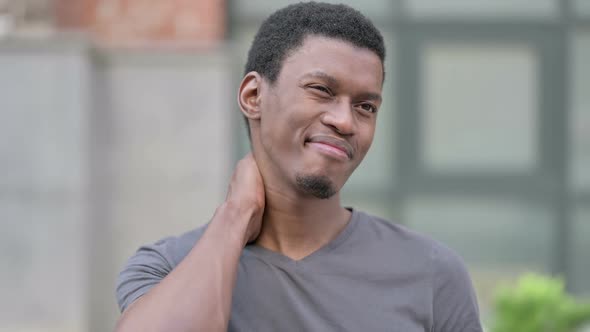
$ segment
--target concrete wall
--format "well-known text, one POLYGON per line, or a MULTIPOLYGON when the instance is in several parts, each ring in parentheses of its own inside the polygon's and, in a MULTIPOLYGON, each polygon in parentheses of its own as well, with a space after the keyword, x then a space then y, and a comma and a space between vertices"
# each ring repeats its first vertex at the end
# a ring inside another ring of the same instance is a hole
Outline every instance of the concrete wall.
POLYGON ((126 260, 139 245, 155 241, 164 236, 182 233, 207 221, 224 194, 231 158, 231 132, 235 97, 231 83, 231 63, 223 51, 196 52, 136 51, 132 52, 96 50, 82 40, 57 40, 0 42, 0 251, 0 288, 0 331, 111 331, 118 314, 114 294, 116 275, 126 260))

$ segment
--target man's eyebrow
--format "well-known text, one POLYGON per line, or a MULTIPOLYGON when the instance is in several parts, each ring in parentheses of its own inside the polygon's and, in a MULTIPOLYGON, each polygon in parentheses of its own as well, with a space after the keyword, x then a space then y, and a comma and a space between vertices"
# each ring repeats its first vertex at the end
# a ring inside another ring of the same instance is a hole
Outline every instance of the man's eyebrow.
POLYGON ((301 80, 307 79, 310 78, 316 78, 324 80, 327 83, 332 86, 338 86, 338 80, 334 77, 322 71, 318 70, 312 72, 304 74, 301 78, 301 80))
MULTIPOLYGON (((338 87, 338 80, 334 77, 320 70, 317 70, 312 72, 304 74, 299 81, 311 78, 321 79, 330 85, 336 88, 338 87)), ((366 92, 359 95, 359 99, 363 99, 370 100, 378 102, 382 102, 382 97, 380 93, 366 92)))
POLYGON ((382 101, 382 97, 381 94, 377 93, 368 92, 360 94, 360 99, 364 99, 380 102, 382 101))

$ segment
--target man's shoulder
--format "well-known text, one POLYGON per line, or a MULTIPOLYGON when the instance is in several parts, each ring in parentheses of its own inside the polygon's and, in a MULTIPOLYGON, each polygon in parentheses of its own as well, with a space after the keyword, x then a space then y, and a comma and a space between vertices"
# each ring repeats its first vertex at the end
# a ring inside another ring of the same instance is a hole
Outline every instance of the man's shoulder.
POLYGON ((138 251, 143 251, 147 250, 156 252, 168 261, 172 268, 179 264, 188 254, 206 230, 208 224, 205 224, 177 236, 171 236, 163 238, 152 244, 142 246, 138 251))
POLYGON ((360 236, 364 238, 364 241, 372 241, 383 244, 390 250, 401 251, 408 255, 415 255, 432 261, 437 264, 451 265, 462 264, 462 260, 454 250, 428 235, 412 229, 409 226, 361 211, 355 210, 359 217, 359 222, 360 236))

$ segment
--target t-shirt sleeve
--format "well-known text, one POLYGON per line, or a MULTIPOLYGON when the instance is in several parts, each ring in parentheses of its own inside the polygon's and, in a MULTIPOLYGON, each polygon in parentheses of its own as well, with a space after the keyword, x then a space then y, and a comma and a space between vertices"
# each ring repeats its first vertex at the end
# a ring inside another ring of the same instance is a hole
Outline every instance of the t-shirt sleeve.
POLYGON ((165 238, 153 244, 140 247, 137 251, 128 261, 118 276, 116 290, 116 297, 121 313, 132 303, 147 292, 165 278, 188 254, 205 231, 207 224, 189 231, 177 237, 171 237, 165 238))
POLYGON ((450 250, 445 248, 439 248, 434 255, 434 264, 433 317, 434 319, 433 332, 479 332, 483 331, 480 320, 477 300, 470 277, 464 264, 460 257, 450 250))
POLYGON ((117 281, 116 296, 120 311, 122 312, 132 303, 140 297, 145 294, 171 272, 174 266, 174 262, 168 251, 169 242, 173 238, 169 238, 158 241, 154 244, 140 247, 137 251, 127 262, 123 269, 119 274, 117 281))

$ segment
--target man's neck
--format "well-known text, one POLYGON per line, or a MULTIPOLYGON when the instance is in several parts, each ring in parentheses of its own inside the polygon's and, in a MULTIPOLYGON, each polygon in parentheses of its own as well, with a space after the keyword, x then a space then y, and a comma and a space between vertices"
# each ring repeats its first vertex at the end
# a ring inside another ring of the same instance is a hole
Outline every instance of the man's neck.
POLYGON ((339 193, 328 199, 320 199, 295 195, 290 196, 270 189, 266 193, 266 205, 260 234, 256 241, 257 245, 282 254, 295 260, 301 259, 314 252, 333 240, 343 230, 350 220, 351 213, 340 205, 339 193))

